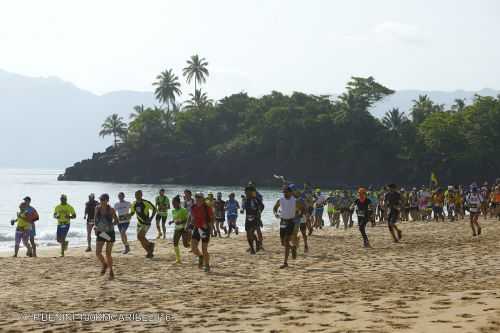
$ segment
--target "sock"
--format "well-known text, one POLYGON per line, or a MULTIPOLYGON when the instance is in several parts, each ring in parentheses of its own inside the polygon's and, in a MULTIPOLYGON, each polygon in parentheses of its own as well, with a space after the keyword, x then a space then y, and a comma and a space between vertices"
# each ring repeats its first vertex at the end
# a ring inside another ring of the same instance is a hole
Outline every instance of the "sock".
POLYGON ((180 262, 181 259, 180 254, 180 249, 177 245, 176 247, 175 245, 174 250, 176 258, 176 261, 180 262))

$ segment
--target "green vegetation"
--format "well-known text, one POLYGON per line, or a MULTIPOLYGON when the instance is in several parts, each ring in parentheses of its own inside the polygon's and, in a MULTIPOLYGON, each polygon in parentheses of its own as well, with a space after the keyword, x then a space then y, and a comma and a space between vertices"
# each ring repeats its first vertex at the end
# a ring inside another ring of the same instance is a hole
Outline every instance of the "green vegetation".
POLYGON ((127 130, 114 115, 106 120, 101 135, 110 135, 128 139, 118 146, 68 169, 64 178, 124 181, 193 183, 206 184, 239 184, 252 179, 261 184, 270 183, 272 173, 283 174, 292 179, 328 185, 380 184, 395 181, 401 184, 427 183, 430 172, 435 171, 443 182, 470 182, 480 175, 488 180, 497 177, 500 164, 500 98, 477 96, 470 106, 460 99, 448 109, 443 105, 436 104, 426 96, 420 96, 409 110, 390 109, 380 121, 369 113, 370 107, 394 91, 369 78, 354 77, 347 83, 346 91, 338 97, 312 95, 296 92, 288 96, 275 91, 260 98, 249 97, 246 93, 233 94, 214 103, 198 88, 208 77, 207 61, 193 55, 183 73, 188 83, 194 80, 195 92, 183 107, 175 102, 181 91, 177 76, 170 69, 157 76, 155 95, 163 107, 151 107, 136 106, 127 130))

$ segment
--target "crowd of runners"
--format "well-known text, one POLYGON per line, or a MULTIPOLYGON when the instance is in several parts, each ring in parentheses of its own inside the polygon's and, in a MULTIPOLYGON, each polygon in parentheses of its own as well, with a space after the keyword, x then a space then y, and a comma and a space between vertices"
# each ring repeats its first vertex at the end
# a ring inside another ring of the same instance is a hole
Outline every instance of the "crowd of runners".
MULTIPOLYGON (((482 231, 479 221, 480 216, 500 219, 500 178, 491 186, 486 183, 479 187, 475 182, 469 186, 449 186, 445 188, 434 186, 406 189, 390 184, 379 190, 362 187, 355 191, 343 190, 331 191, 327 195, 318 188, 314 190, 307 184, 302 187, 284 181, 281 196, 272 208, 274 215, 280 222, 280 237, 284 252, 284 261, 280 268, 287 268, 289 256, 296 258, 301 238, 304 252, 309 252, 308 238, 315 230, 325 228, 324 212, 326 208, 330 227, 338 229, 342 225, 344 229, 352 228, 356 220, 361 235, 364 247, 369 248, 370 244, 366 229, 368 225, 386 224, 394 242, 399 242, 404 234, 397 225, 397 221, 455 221, 469 217, 473 237, 481 235, 482 231)), ((181 263, 180 243, 197 257, 199 268, 210 272, 210 258, 208 247, 210 239, 216 237, 230 237, 231 233, 238 234, 237 218, 243 214, 245 221, 244 227, 248 244, 247 252, 251 254, 264 250, 262 213, 265 209, 263 198, 251 181, 245 188, 239 201, 233 192, 224 201, 222 193, 204 195, 201 191, 193 194, 189 189, 171 199, 166 196, 164 188, 160 190, 154 202, 148 201, 140 190, 135 192, 135 201, 127 201, 123 192, 119 193, 115 204, 110 204, 109 194, 101 194, 97 200, 92 193, 85 205, 84 219, 87 225, 87 252, 92 251, 92 234, 96 239, 95 253, 102 266, 101 275, 109 273, 109 278, 114 279, 112 249, 116 238, 115 227, 116 225, 126 255, 130 250, 127 233, 132 217, 137 217, 137 238, 147 258, 154 258, 155 243, 147 239, 147 233, 153 224, 157 230, 157 239, 166 239, 167 225, 173 225, 173 245, 176 263, 181 263)), ((27 256, 36 257, 36 222, 40 216, 32 206, 30 197, 26 197, 20 205, 17 218, 10 223, 16 226, 14 257, 18 255, 21 241, 27 249, 27 256)), ((53 216, 57 223, 57 237, 62 257, 68 248, 67 237, 71 221, 77 218, 74 208, 68 203, 67 195, 60 196, 60 203, 55 207, 53 216)))

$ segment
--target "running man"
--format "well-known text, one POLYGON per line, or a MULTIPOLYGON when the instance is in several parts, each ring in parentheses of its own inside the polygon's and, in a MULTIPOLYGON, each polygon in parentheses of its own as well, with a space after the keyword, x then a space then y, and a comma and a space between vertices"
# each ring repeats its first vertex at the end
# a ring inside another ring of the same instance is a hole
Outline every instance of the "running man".
POLYGON ((31 229, 29 239, 31 247, 31 254, 29 250, 27 253, 28 256, 37 257, 36 250, 36 246, 35 239, 36 233, 35 222, 39 220, 39 215, 35 208, 31 206, 31 198, 28 196, 23 199, 23 200, 27 207, 26 208, 26 215, 27 219, 31 224, 31 229))
POLYGON ((238 211, 240 208, 240 206, 237 200, 235 200, 235 193, 230 193, 229 198, 229 200, 225 202, 225 211, 227 212, 228 228, 228 232, 227 237, 229 237, 231 233, 232 230, 234 229, 236 235, 238 235, 238 227, 237 225, 238 211))
POLYGON ((55 207, 53 217, 58 220, 57 233, 57 241, 61 246, 61 257, 64 257, 64 253, 67 249, 69 244, 66 240, 67 235, 69 231, 70 225, 70 221, 76 218, 76 214, 73 207, 67 203, 67 196, 63 193, 60 198, 60 204, 55 207))
POLYGON ((15 240, 15 249, 13 257, 17 257, 19 251, 21 240, 23 244, 27 249, 27 256, 30 256, 32 254, 32 250, 29 241, 32 225, 28 220, 27 214, 27 210, 28 206, 26 202, 22 202, 19 207, 19 211, 17 214, 17 219, 11 221, 11 225, 18 224, 16 225, 15 240))
POLYGON ((220 237, 221 237, 221 233, 220 231, 221 227, 223 229, 225 234, 227 234, 227 230, 224 224, 225 220, 225 202, 222 198, 222 193, 218 191, 216 200, 214 201, 215 221, 215 226, 216 234, 220 237))
POLYGON ((176 259, 175 263, 180 265, 181 260, 179 244, 179 240, 182 238, 184 248, 190 248, 187 225, 189 215, 186 208, 181 207, 181 201, 179 196, 175 196, 172 201, 173 208, 172 213, 172 218, 173 220, 169 222, 169 225, 173 223, 175 224, 174 236, 173 237, 174 250, 176 259))
POLYGON ((245 195, 241 209, 246 213, 245 225, 245 229, 247 237, 247 241, 250 247, 250 253, 254 254, 261 249, 261 243, 258 236, 257 231, 259 227, 260 221, 260 213, 263 208, 262 202, 256 197, 255 192, 253 187, 248 187, 248 185, 245 189, 245 195))
POLYGON ((314 218, 314 227, 317 229, 322 229, 324 225, 323 215, 324 213, 324 206, 326 202, 326 198, 322 195, 321 191, 318 187, 315 192, 314 213, 315 217, 314 218))
POLYGON ((398 228, 396 224, 398 220, 400 212, 401 202, 401 195, 396 190, 396 184, 389 184, 389 192, 385 196, 384 201, 387 211, 388 227, 391 234, 395 243, 399 242, 402 238, 402 231, 398 228))
POLYGON ((440 219, 444 222, 445 221, 443 209, 444 205, 445 198, 444 191, 440 188, 438 188, 434 193, 432 196, 432 203, 434 218, 435 222, 439 222, 439 218, 440 219))
POLYGON ((296 254, 296 249, 298 249, 299 238, 298 233, 300 231, 302 235, 304 242, 304 253, 308 253, 308 240, 307 235, 306 216, 305 217, 306 210, 306 206, 305 201, 301 194, 301 191, 295 186, 290 186, 291 191, 292 189, 293 194, 296 199, 296 213, 294 229, 293 238, 294 236, 294 249, 291 254, 294 255, 294 251, 296 254))
POLYGON ((204 267, 205 272, 210 272, 210 257, 208 251, 208 247, 210 239, 212 226, 214 222, 214 214, 212 208, 208 206, 204 198, 203 194, 199 192, 195 194, 195 204, 191 209, 191 224, 193 224, 193 228, 191 242, 191 250, 193 254, 199 258, 198 266, 201 270, 204 267), (202 249, 200 252, 198 245, 201 240, 202 245, 202 249))
POLYGON ((157 234, 157 239, 162 239, 160 238, 166 239, 166 223, 168 216, 168 211, 170 208, 170 203, 169 199, 165 194, 165 189, 160 189, 159 194, 155 200, 157 212, 156 219, 157 234), (160 220, 161 222, 161 228, 160 225, 160 220))
POLYGON ((143 199, 143 192, 139 190, 135 192, 135 202, 132 204, 131 209, 130 216, 137 215, 137 238, 146 252, 146 258, 153 258, 155 243, 151 242, 146 239, 146 235, 151 225, 151 223, 157 212, 155 207, 150 201, 143 199))
POLYGON ((280 266, 280 270, 288 267, 288 260, 290 251, 293 247, 290 242, 292 241, 293 236, 294 224, 294 220, 296 216, 296 198, 292 194, 291 190, 288 185, 285 185, 283 189, 283 196, 278 200, 273 208, 274 215, 280 220, 280 235, 281 243, 285 250, 284 263, 280 266), (278 214, 278 209, 280 210, 280 214, 278 214))
POLYGON ((473 233, 473 237, 481 235, 481 228, 478 221, 479 217, 481 213, 481 205, 484 200, 476 185, 471 185, 471 193, 467 196, 466 201, 469 208, 470 216, 470 225, 473 233))
POLYGON ((112 254, 112 250, 115 239, 115 234, 114 225, 119 223, 119 220, 115 210, 109 204, 110 199, 108 194, 102 194, 100 197, 100 203, 95 212, 95 222, 96 244, 96 256, 102 265, 101 275, 104 275, 109 268, 109 280, 113 280, 114 276, 112 254), (104 245, 106 243, 105 253, 106 257, 105 259, 102 253, 104 245))
POLYGON ((84 218, 86 222, 87 236, 87 244, 88 244, 87 248, 84 252, 88 252, 92 251, 91 248, 91 236, 94 228, 95 220, 95 210, 96 208, 99 204, 99 202, 95 200, 95 196, 93 193, 89 195, 88 200, 85 205, 84 218))
POLYGON ((122 254, 126 254, 130 252, 130 247, 128 242, 127 231, 130 224, 130 220, 131 214, 130 216, 131 203, 125 200, 125 195, 122 191, 118 195, 119 202, 115 203, 114 208, 118 217, 119 222, 118 225, 118 229, 120 233, 121 240, 125 248, 122 254))
POLYGON ((364 247, 369 249, 370 245, 369 240, 366 231, 366 227, 370 219, 370 206, 372 206, 372 202, 367 196, 367 192, 365 188, 360 188, 358 191, 358 198, 354 201, 353 206, 357 214, 358 220, 358 226, 363 239, 364 247))

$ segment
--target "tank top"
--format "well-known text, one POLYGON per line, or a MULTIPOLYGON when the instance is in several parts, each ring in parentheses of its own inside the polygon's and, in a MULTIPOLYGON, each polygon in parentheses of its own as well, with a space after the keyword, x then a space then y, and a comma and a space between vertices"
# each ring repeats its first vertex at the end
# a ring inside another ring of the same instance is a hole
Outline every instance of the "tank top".
POLYGON ((283 196, 280 200, 281 218, 287 220, 295 218, 296 212, 296 201, 295 197, 291 197, 287 199, 283 196))
POLYGON ((106 210, 105 214, 103 214, 100 207, 97 207, 96 220, 96 230, 100 232, 107 232, 114 231, 113 218, 111 207, 108 206, 106 210))

